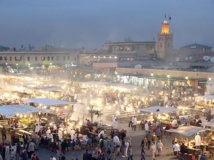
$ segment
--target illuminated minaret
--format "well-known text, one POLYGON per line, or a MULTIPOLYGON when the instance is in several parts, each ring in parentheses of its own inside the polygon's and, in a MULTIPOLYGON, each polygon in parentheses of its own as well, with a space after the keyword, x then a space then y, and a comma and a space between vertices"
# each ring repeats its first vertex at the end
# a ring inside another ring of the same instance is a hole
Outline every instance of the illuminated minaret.
POLYGON ((164 60, 166 55, 168 54, 172 54, 173 50, 173 35, 174 34, 170 33, 170 25, 166 18, 166 15, 165 18, 163 22, 162 23, 161 28, 161 32, 156 36, 158 36, 157 51, 157 58, 160 59, 164 60))

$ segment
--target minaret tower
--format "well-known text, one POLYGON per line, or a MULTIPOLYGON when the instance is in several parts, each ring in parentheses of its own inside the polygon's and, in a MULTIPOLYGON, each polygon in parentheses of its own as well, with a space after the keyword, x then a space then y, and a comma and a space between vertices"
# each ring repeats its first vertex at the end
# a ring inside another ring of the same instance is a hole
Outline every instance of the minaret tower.
POLYGON ((166 56, 166 55, 171 54, 172 54, 173 50, 173 35, 174 34, 170 33, 170 25, 166 18, 166 16, 165 14, 165 18, 163 22, 162 23, 161 28, 161 32, 157 34, 158 39, 157 48, 157 58, 160 59, 164 60, 166 56))

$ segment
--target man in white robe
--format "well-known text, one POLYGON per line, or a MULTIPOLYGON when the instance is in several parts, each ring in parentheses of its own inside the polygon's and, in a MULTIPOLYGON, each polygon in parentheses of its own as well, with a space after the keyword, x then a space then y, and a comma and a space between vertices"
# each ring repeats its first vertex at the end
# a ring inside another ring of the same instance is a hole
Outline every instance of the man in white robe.
POLYGON ((197 132, 197 135, 195 137, 195 147, 198 149, 200 149, 201 143, 201 137, 197 132))
POLYGON ((58 133, 58 137, 61 142, 62 136, 62 132, 61 128, 59 128, 58 133))
POLYGON ((75 131, 76 130, 72 129, 70 131, 71 140, 74 140, 74 137, 75 131))
POLYGON ((36 124, 35 131, 36 135, 40 130, 40 125, 36 124))

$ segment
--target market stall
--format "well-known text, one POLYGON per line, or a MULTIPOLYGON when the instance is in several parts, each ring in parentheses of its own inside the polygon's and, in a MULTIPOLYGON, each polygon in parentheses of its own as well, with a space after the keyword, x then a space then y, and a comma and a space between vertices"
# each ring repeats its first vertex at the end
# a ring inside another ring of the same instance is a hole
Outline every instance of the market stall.
POLYGON ((31 106, 22 104, 20 105, 6 105, 0 106, 0 113, 6 117, 8 118, 12 118, 14 116, 18 114, 27 114, 35 112, 47 112, 48 114, 49 110, 40 108, 38 108, 31 106))
POLYGON ((200 96, 196 97, 196 101, 195 108, 201 110, 205 108, 212 108, 214 105, 214 95, 203 95, 205 96, 200 96))
MULTIPOLYGON (((149 120, 151 122, 158 120, 164 125, 164 126, 169 124, 172 123, 174 124, 174 122, 172 119, 172 118, 170 115, 171 113, 175 113, 175 115, 178 110, 178 108, 172 107, 156 106, 151 106, 153 107, 149 107, 143 108, 138 111, 143 112, 150 113, 147 116, 147 121, 149 120)), ((178 119, 177 117, 173 117, 174 120, 175 118, 176 120, 176 126, 177 124, 177 119, 178 119)), ((174 125, 172 126, 175 127, 174 125)))
POLYGON ((176 133, 188 138, 182 138, 177 140, 177 142, 181 145, 183 143, 187 150, 186 151, 190 154, 195 154, 197 157, 201 152, 202 151, 207 153, 207 157, 210 157, 210 153, 213 153, 214 143, 213 134, 211 129, 206 128, 191 126, 180 126, 176 129, 172 129, 166 130, 166 132, 175 133, 176 133), (194 136, 195 134, 195 138, 194 136))
POLYGON ((6 105, 0 106, 0 110, 1 116, 0 125, 1 125, 6 128, 10 131, 18 130, 23 129, 27 129, 32 123, 33 125, 35 120, 36 122, 36 120, 35 116, 33 119, 33 114, 36 113, 49 113, 49 110, 47 109, 37 108, 35 107, 22 104, 23 105, 6 105))
POLYGON ((177 133, 185 136, 189 136, 188 137, 200 132, 207 130, 207 129, 201 127, 189 126, 181 126, 176 129, 172 129, 166 130, 166 132, 177 133))
POLYGON ((207 122, 203 122, 202 125, 202 126, 210 128, 214 128, 214 119, 208 122, 207 120, 207 122))
POLYGON ((178 111, 178 109, 173 107, 169 107, 157 106, 151 106, 153 107, 148 107, 140 109, 140 111, 145 112, 156 114, 160 114, 174 112, 178 111))
POLYGON ((42 105, 46 106, 50 106, 65 105, 72 104, 72 102, 63 101, 61 100, 57 100, 46 98, 32 98, 30 99, 25 99, 24 102, 27 103, 33 103, 42 105))

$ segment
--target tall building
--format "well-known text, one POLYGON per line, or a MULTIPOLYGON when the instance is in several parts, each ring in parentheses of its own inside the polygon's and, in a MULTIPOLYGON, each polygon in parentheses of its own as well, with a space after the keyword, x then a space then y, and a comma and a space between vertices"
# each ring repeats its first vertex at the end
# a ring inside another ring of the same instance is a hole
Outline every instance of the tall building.
POLYGON ((165 18, 163 22, 162 23, 161 28, 161 32, 157 34, 158 39, 157 46, 157 58, 163 60, 165 59, 166 55, 171 54, 172 54, 173 50, 173 33, 170 32, 170 25, 168 21, 166 19, 166 15, 165 18))

